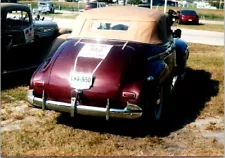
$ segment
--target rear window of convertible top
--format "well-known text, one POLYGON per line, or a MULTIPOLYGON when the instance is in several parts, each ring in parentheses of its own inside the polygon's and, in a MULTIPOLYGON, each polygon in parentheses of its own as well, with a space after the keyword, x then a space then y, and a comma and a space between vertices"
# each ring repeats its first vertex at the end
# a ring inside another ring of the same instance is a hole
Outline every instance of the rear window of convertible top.
POLYGON ((104 31, 110 30, 123 31, 127 31, 129 29, 129 25, 128 23, 118 22, 105 22, 99 21, 95 21, 93 22, 92 22, 91 26, 91 30, 106 30, 104 31))

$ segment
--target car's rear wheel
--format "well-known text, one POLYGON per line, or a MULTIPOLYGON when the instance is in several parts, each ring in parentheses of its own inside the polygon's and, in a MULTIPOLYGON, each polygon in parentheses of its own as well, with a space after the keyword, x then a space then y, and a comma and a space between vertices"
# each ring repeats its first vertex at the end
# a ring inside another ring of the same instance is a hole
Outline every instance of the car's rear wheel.
POLYGON ((154 121, 159 121, 161 118, 162 113, 163 109, 164 101, 164 95, 163 93, 164 89, 162 85, 161 84, 158 88, 157 92, 158 94, 157 93, 158 97, 156 99, 155 104, 153 108, 153 112, 154 118, 153 116, 154 121))
POLYGON ((146 94, 144 98, 143 117, 145 119, 149 119, 154 122, 159 123, 162 119, 165 111, 165 107, 166 101, 170 94, 170 85, 168 81, 165 81, 164 83, 157 85, 153 87, 152 87, 148 89, 152 91, 150 92, 146 92, 146 94), (155 90, 152 90, 153 89, 155 90))

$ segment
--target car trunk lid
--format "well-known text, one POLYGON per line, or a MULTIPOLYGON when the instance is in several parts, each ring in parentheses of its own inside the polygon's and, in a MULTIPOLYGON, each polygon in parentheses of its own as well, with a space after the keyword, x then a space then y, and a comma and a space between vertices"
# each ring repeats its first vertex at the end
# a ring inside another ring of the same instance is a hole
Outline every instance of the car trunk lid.
POLYGON ((94 41, 86 41, 79 42, 71 40, 60 54, 55 61, 51 71, 49 82, 47 98, 50 100, 65 102, 70 102, 71 98, 71 91, 74 90, 74 86, 71 87, 71 75, 75 72, 81 74, 91 74, 93 77, 93 84, 90 89, 83 90, 82 96, 80 102, 83 104, 93 106, 105 106, 107 102, 107 99, 116 100, 119 94, 123 76, 122 75, 127 65, 128 57, 126 54, 127 52, 122 49, 124 42, 119 43, 115 44, 108 42, 103 43, 105 44, 99 44, 94 41))

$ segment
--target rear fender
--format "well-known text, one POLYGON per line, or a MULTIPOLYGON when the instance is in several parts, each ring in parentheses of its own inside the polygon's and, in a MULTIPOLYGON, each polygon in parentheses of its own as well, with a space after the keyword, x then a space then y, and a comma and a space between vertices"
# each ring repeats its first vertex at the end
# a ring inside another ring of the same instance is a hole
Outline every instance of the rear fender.
POLYGON ((30 83, 29 89, 34 89, 35 94, 34 95, 38 97, 42 95, 43 90, 47 89, 49 80, 49 78, 52 66, 54 65, 54 62, 57 57, 59 52, 61 52, 64 48, 65 47, 62 43, 66 40, 60 39, 61 44, 57 43, 59 44, 58 45, 54 51, 53 51, 51 55, 47 57, 45 61, 39 66, 33 74, 31 78, 30 83))
POLYGON ((157 84, 162 84, 166 79, 169 76, 170 72, 169 68, 166 63, 162 60, 156 60, 149 62, 148 69, 147 69, 149 76, 141 80, 134 81, 128 84, 124 85, 122 89, 120 94, 120 98, 121 102, 125 103, 130 102, 128 103, 139 104, 142 97, 145 97, 146 92, 149 92, 149 88, 150 90, 151 88, 154 93, 154 89, 157 84), (128 96, 136 96, 132 98, 126 97, 123 95, 124 92, 129 93, 131 94, 128 96))
POLYGON ((120 101, 125 104, 125 103, 129 102, 130 103, 137 104, 138 102, 143 89, 144 89, 145 85, 147 80, 143 79, 145 80, 140 80, 127 84, 124 86, 123 87, 120 94, 120 101), (129 93, 134 95, 134 97, 133 98, 124 96, 124 92, 129 93))

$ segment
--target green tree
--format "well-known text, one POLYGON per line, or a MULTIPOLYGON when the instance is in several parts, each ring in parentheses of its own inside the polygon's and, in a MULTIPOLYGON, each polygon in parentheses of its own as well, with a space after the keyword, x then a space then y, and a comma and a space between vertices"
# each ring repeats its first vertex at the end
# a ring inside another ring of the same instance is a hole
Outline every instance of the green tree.
POLYGON ((224 0, 209 0, 208 2, 213 6, 219 8, 219 9, 223 9, 224 7, 224 0))
POLYGON ((129 0, 129 4, 135 4, 136 5, 141 3, 141 0, 129 0))

